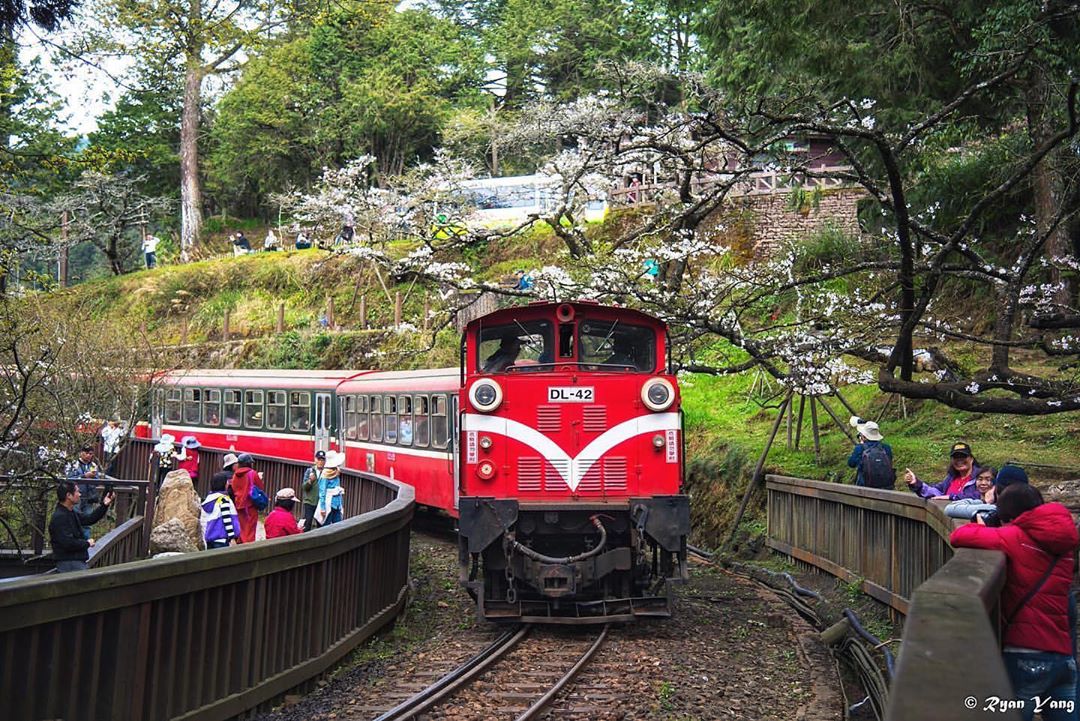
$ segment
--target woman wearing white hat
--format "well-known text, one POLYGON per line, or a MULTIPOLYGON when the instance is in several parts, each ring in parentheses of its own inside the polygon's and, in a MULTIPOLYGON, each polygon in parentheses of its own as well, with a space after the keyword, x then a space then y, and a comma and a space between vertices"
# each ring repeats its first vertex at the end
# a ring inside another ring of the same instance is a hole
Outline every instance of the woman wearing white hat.
POLYGON ((175 455, 174 447, 175 437, 170 434, 162 434, 158 442, 153 449, 153 454, 157 456, 156 462, 157 470, 157 486, 160 487, 165 477, 173 468, 173 463, 175 455))
POLYGON ((866 421, 854 415, 849 422, 858 432, 858 441, 848 459, 848 466, 857 469, 856 485, 876 488, 893 489, 896 478, 892 460, 893 456, 891 447, 883 441, 883 436, 877 423, 873 421, 866 421))
POLYGON ((343 498, 344 490, 340 484, 340 470, 344 463, 345 458, 344 454, 330 449, 326 454, 325 466, 319 478, 319 501, 314 520, 320 525, 328 525, 342 520, 343 498))

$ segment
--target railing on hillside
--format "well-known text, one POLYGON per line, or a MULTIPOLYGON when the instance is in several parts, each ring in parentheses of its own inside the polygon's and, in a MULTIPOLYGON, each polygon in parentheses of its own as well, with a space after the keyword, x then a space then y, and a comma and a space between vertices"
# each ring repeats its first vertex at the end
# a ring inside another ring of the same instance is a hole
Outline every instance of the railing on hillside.
MULTIPOLYGON (((412 488, 374 474, 344 472, 349 517, 340 523, 298 536, 75 573, 33 577, 9 582, 0 589, 0 697, 5 699, 5 719, 227 719, 262 704, 318 676, 396 616, 405 603, 408 584, 409 526, 414 508, 412 488)), ((282 483, 292 484, 297 464, 276 460, 261 460, 269 492, 282 483)), ((147 441, 136 441, 131 447, 136 465, 147 441)), ((202 451, 208 461, 224 452, 202 451)), ((116 536, 127 538, 122 526, 116 536)))
POLYGON ((901 614, 908 613, 912 592, 948 561, 953 553, 947 539, 953 524, 940 509, 911 493, 868 488, 770 475, 766 478, 768 519, 767 546, 825 571, 849 583, 859 582, 862 590, 901 614))
MULTIPOLYGON (((833 189, 847 186, 850 182, 836 175, 848 173, 852 170, 851 166, 826 166, 814 169, 812 174, 796 173, 774 170, 762 170, 744 174, 729 189, 727 197, 774 194, 790 192, 796 188, 809 189, 833 189)), ((613 189, 609 194, 611 205, 623 206, 648 205, 656 203, 664 194, 676 191, 677 184, 672 181, 635 185, 613 189)), ((723 183, 731 182, 732 174, 710 173, 692 180, 691 192, 696 195, 706 192, 723 183)))
MULTIPOLYGON (((947 540, 954 524, 939 507, 908 492, 889 491, 771 475, 765 480, 768 494, 768 547, 850 582, 859 582, 863 591, 905 616, 904 633, 895 675, 890 686, 886 721, 983 718, 987 698, 1012 698, 1011 686, 1000 656, 998 599, 1005 580, 1005 557, 999 552, 960 549, 954 553, 947 540)), ((999 712, 994 717, 1018 720, 1018 712, 999 712)))

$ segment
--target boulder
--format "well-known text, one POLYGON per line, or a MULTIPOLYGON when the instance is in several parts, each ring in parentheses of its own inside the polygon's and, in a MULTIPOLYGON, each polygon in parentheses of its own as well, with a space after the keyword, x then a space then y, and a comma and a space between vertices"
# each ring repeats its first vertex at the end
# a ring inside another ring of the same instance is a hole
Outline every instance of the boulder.
MULTIPOLYGON (((205 548, 200 521, 201 510, 199 500, 188 472, 182 468, 170 472, 165 478, 158 492, 152 525, 151 546, 153 551, 153 537, 158 528, 172 521, 176 521, 188 542, 179 544, 194 551, 205 548)), ((181 549, 175 546, 157 548, 162 551, 181 549)))
POLYGON ((173 518, 153 528, 151 532, 150 541, 151 554, 155 556, 164 552, 187 553, 199 550, 192 542, 183 523, 178 518, 173 518))

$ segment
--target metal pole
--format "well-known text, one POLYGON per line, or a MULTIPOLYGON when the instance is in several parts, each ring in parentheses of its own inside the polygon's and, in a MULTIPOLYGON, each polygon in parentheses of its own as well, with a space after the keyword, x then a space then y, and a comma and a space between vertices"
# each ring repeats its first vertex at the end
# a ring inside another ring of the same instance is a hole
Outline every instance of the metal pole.
POLYGON ((789 391, 780 406, 777 418, 773 426, 768 440, 759 458, 750 481, 744 494, 732 526, 731 532, 726 545, 731 546, 751 495, 759 483, 763 468, 769 452, 777 434, 785 414, 789 409, 793 391, 789 391))

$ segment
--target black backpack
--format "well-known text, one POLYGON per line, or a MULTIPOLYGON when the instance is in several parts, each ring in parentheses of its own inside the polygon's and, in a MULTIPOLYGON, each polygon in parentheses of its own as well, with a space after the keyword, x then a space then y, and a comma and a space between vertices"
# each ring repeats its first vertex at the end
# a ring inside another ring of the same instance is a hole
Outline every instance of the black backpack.
POLYGON ((864 446, 861 462, 865 487, 889 489, 893 489, 896 479, 896 474, 889 456, 882 444, 864 446))

